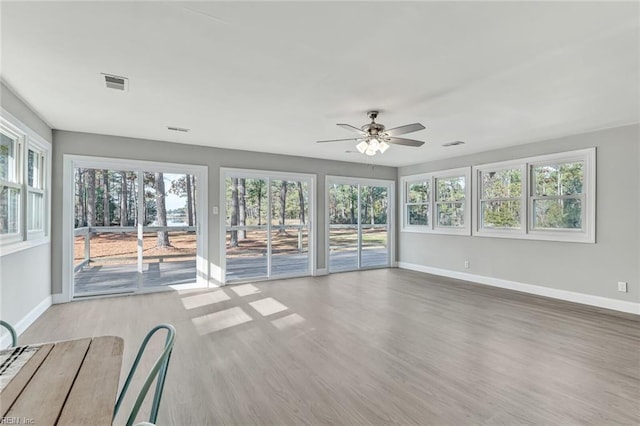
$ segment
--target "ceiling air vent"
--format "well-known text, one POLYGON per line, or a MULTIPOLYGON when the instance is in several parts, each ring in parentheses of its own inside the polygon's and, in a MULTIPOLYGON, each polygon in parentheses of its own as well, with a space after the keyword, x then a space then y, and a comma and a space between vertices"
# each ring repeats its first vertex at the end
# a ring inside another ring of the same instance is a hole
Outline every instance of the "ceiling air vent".
POLYGON ((177 127, 168 126, 167 129, 172 131, 181 132, 185 132, 185 133, 190 131, 190 129, 177 127))
POLYGON ((124 77, 106 74, 102 73, 106 87, 112 89, 124 91, 128 90, 128 78, 124 77))
POLYGON ((466 143, 462 141, 451 141, 453 142, 449 142, 441 145, 444 147, 447 147, 461 145, 466 143))

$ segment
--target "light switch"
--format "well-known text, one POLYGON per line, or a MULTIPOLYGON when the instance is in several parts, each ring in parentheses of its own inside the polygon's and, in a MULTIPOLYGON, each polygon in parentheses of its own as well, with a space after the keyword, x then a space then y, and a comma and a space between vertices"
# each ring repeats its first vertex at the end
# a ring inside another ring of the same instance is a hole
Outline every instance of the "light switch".
POLYGON ((213 206, 212 211, 213 214, 216 215, 220 212, 219 211, 218 206, 213 206))

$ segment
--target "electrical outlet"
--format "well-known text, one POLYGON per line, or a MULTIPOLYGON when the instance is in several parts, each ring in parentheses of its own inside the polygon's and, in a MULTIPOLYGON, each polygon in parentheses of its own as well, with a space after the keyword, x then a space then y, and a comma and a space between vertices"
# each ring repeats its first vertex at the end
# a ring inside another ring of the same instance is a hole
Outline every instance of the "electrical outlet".
POLYGON ((469 269, 470 265, 470 262, 467 260, 465 260, 464 263, 464 267, 465 269, 469 269))
POLYGON ((627 282, 618 282, 618 291, 621 292, 627 292, 627 282))
POLYGON ((217 215, 219 212, 218 206, 213 206, 212 211, 213 215, 217 215))

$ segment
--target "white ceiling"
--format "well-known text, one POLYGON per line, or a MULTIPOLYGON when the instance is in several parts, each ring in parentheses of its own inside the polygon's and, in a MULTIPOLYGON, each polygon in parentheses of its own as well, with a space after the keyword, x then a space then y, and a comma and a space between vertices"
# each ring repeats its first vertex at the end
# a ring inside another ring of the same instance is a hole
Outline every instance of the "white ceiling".
POLYGON ((406 165, 640 121, 639 98, 640 29, 638 3, 405 2, 219 2, 72 2, 2 3, 2 78, 54 128, 266 152, 398 166, 406 165), (390 127, 421 121, 429 129, 406 136, 428 141, 422 148, 394 146, 381 156, 369 157, 344 151, 354 149, 354 143, 315 144, 315 140, 351 137, 334 123, 365 124, 367 109, 382 110, 378 121, 390 127), (129 77, 131 90, 124 93, 103 88, 100 72, 129 77), (166 125, 193 129, 187 135, 167 131, 166 125), (444 149, 441 144, 455 140, 465 140, 466 145, 444 149))

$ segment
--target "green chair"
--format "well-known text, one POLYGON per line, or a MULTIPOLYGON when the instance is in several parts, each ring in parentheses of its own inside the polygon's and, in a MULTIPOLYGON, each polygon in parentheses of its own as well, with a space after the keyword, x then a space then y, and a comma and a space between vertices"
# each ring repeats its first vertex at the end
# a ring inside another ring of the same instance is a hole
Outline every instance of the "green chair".
POLYGON ((153 381, 157 378, 156 387, 149 419, 150 423, 155 424, 157 417, 168 367, 175 339, 175 328, 169 324, 160 324, 149 331, 143 340, 137 355, 116 402, 113 418, 115 419, 131 381, 150 338, 159 330, 164 329, 167 331, 164 349, 156 361, 146 379, 136 399, 125 426, 132 426, 143 402, 153 381))
POLYGON ((18 339, 17 338, 17 334, 14 328, 8 323, 4 321, 0 320, 0 326, 2 326, 6 328, 9 332, 11 336, 12 340, 11 348, 17 346, 18 339))

